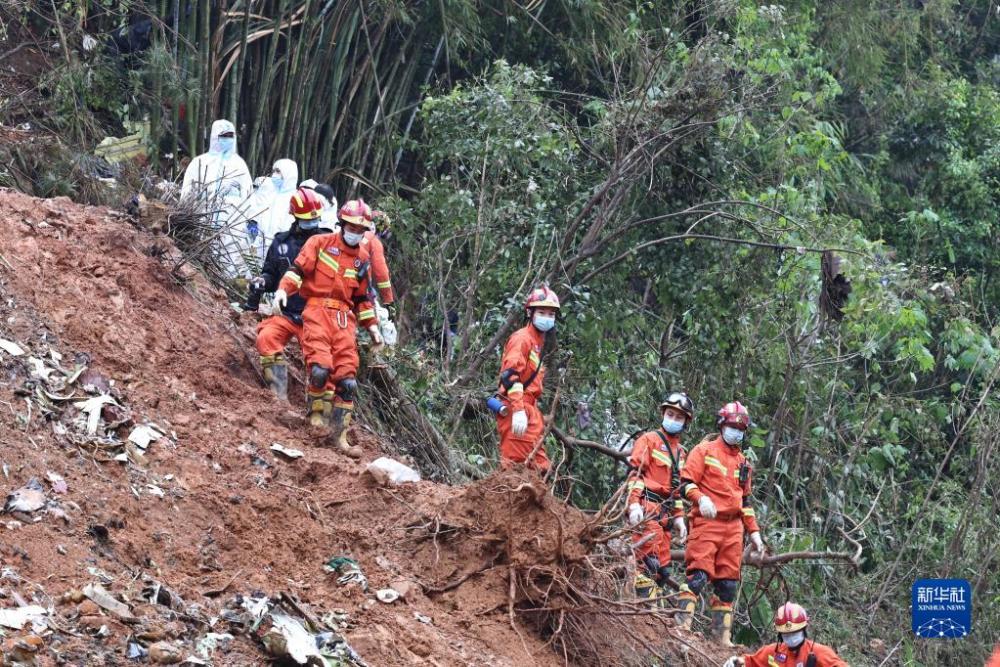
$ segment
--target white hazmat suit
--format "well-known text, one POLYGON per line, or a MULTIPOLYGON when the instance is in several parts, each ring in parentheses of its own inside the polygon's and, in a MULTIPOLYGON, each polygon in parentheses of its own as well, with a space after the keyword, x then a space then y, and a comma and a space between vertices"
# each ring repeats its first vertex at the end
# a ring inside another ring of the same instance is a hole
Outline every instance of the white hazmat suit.
POLYGON ((252 181, 246 162, 237 154, 234 124, 227 120, 217 120, 212 123, 209 151, 197 156, 191 161, 185 172, 181 192, 181 198, 195 197, 203 209, 213 211, 212 226, 221 232, 212 245, 212 250, 228 278, 248 277, 251 271, 247 261, 252 259, 252 250, 247 233, 247 219, 245 214, 252 194, 252 181), (220 135, 232 133, 231 139, 220 135))
POLYGON ((251 226, 250 233, 254 248, 262 264, 274 236, 289 229, 295 220, 290 212, 290 201, 298 186, 298 168, 296 163, 289 159, 279 159, 274 164, 271 177, 263 180, 256 192, 251 207, 256 227, 251 226))

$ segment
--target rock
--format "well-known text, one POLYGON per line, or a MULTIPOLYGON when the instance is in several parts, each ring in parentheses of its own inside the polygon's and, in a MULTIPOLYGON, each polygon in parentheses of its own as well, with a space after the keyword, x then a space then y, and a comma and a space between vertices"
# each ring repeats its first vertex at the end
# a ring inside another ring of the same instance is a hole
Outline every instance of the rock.
POLYGON ((100 608, 97 604, 90 600, 85 600, 78 604, 77 610, 81 616, 96 616, 100 615, 100 608))
POLYGON ((62 599, 64 603, 69 603, 78 604, 85 599, 83 592, 78 589, 71 589, 63 594, 62 599))
POLYGON ((149 656, 151 661, 158 664, 175 664, 180 662, 183 658, 181 647, 171 642, 160 641, 149 646, 149 656))
POLYGON ((77 621, 77 625, 82 628, 92 630, 98 630, 105 625, 106 618, 102 616, 81 616, 77 621))
POLYGON ((409 600, 417 593, 421 591, 419 585, 411 581, 404 579, 398 579, 391 582, 390 587, 399 593, 400 599, 409 600))

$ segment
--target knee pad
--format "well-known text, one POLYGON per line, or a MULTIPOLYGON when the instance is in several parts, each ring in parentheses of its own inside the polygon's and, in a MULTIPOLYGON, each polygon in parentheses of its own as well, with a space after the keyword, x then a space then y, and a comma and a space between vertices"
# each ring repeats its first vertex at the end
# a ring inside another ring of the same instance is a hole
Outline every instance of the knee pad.
POLYGON ((739 583, 739 580, 729 579, 724 579, 713 582, 713 588, 720 601, 726 603, 732 603, 735 599, 739 583))
POLYGON ((357 392, 357 380, 353 377, 341 379, 337 384, 337 394, 343 401, 352 402, 357 392))
POLYGON ((310 368, 310 375, 309 380, 310 388, 317 390, 321 390, 325 387, 331 371, 331 370, 314 363, 310 368))
POLYGON ((706 572, 702 570, 694 570, 687 575, 687 584, 690 590, 696 595, 698 595, 708 582, 708 576, 706 572))

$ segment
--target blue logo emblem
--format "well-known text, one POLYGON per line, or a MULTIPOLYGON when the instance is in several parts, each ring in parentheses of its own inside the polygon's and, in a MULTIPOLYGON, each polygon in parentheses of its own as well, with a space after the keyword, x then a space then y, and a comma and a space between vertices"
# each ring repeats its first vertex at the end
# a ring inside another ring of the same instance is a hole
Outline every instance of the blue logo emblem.
POLYGON ((913 633, 920 637, 936 639, 950 639, 967 637, 971 632, 972 626, 971 610, 972 606, 971 584, 965 579, 922 579, 916 581, 912 587, 911 625, 913 633))

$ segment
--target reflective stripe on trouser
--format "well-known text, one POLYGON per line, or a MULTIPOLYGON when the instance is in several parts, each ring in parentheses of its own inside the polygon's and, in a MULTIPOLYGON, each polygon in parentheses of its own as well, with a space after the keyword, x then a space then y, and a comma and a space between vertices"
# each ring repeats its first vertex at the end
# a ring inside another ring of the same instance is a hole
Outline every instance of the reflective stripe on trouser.
POLYGON ((338 381, 348 377, 356 377, 359 361, 356 339, 356 318, 354 313, 310 304, 303 311, 303 329, 300 341, 303 351, 307 368, 315 364, 331 370, 326 386, 327 391, 334 391, 338 381))
POLYGON ((685 555, 686 571, 703 570, 708 574, 710 580, 729 579, 740 579, 740 572, 743 548, 743 524, 740 518, 729 520, 711 520, 700 517, 696 517, 691 519, 691 525, 685 555))
POLYGON ((283 352, 289 341, 294 337, 301 341, 302 335, 302 326, 296 324, 282 316, 272 316, 260 322, 257 326, 256 346, 259 353, 262 357, 272 355, 283 352))
MULTIPOLYGON (((500 438, 501 469, 507 469, 516 463, 526 463, 527 458, 543 436, 544 430, 543 416, 535 405, 525 400, 524 407, 528 422, 527 430, 523 435, 519 436, 514 435, 511 427, 514 410, 509 410, 506 416, 497 416, 497 426, 500 438)), ((539 447, 533 461, 527 463, 528 466, 542 471, 548 470, 550 463, 543 445, 539 447)))

